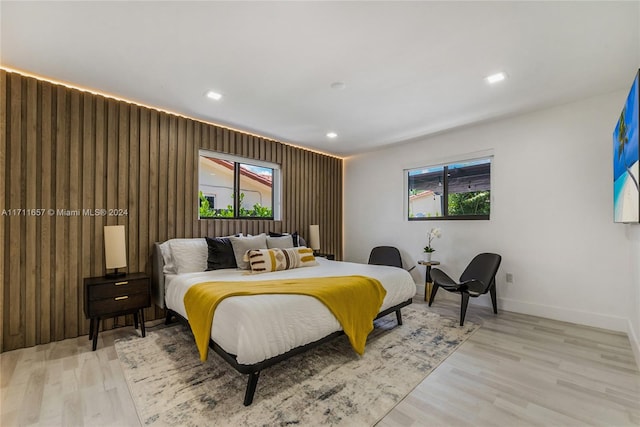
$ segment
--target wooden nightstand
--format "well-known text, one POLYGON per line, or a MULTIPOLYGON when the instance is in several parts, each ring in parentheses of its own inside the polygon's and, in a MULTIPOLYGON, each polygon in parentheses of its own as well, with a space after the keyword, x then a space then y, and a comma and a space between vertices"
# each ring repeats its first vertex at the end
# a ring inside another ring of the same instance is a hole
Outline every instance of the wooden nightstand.
POLYGON ((86 316, 90 321, 90 328, 89 339, 93 341, 92 350, 96 350, 100 319, 129 314, 134 314, 134 325, 137 330, 139 321, 138 314, 140 314, 140 325, 142 336, 146 336, 143 309, 151 306, 151 286, 149 277, 142 273, 131 273, 120 277, 96 277, 84 279, 84 311, 86 316))

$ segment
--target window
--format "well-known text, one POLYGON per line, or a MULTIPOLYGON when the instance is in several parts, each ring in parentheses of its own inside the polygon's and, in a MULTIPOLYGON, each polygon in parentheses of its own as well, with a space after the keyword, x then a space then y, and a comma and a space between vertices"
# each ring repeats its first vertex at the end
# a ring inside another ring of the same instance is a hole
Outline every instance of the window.
POLYGON ((211 209, 215 209, 216 205, 215 200, 215 196, 204 196, 206 200, 209 204, 209 206, 211 209))
POLYGON ((491 158, 479 159, 450 164, 411 169, 406 171, 408 192, 407 196, 408 220, 461 219, 489 219, 490 213, 490 190, 491 158))
POLYGON ((279 219, 280 181, 280 169, 278 165, 256 160, 201 150, 199 157, 199 219, 216 218, 246 218, 279 219))

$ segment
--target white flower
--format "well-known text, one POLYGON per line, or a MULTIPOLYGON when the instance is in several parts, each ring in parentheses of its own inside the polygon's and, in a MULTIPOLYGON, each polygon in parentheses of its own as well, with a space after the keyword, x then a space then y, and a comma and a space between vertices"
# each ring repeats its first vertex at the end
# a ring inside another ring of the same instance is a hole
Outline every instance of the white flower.
POLYGON ((432 228, 429 232, 427 236, 428 238, 428 245, 424 248, 424 252, 428 253, 433 252, 436 250, 432 247, 432 240, 435 238, 440 238, 441 236, 441 232, 440 228, 432 228))

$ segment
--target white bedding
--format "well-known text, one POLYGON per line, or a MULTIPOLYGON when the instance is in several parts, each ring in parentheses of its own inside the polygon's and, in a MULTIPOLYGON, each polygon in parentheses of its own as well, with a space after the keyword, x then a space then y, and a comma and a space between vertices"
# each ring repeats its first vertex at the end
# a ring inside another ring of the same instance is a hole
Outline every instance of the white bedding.
MULTIPOLYGON (((238 364, 253 364, 286 352, 294 348, 320 339, 333 332, 341 330, 341 326, 325 305, 313 297, 300 295, 260 295, 230 297, 223 300, 215 310, 211 338, 227 352, 236 355, 238 364)), ((165 276, 165 301, 168 308, 187 318, 183 300, 186 292, 190 286, 207 281, 255 281, 285 278, 299 278, 356 275, 362 275, 378 279, 387 292, 380 311, 398 304, 412 297, 417 290, 410 274, 401 268, 331 261, 319 257, 317 266, 260 274, 247 274, 247 270, 229 269, 165 276)))

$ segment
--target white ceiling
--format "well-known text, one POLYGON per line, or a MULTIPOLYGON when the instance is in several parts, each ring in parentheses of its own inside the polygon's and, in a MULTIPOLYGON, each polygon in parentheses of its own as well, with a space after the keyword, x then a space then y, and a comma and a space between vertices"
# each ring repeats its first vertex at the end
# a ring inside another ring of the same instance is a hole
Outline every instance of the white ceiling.
POLYGON ((568 102, 608 92, 628 89, 640 64, 640 2, 178 2, 19 2, 1 1, 1 65, 197 118, 341 156, 360 152, 465 125, 568 102), (510 77, 499 85, 489 86, 482 78, 501 70, 510 77), (217 103, 203 96, 211 88, 225 96, 217 103), (347 84, 343 90, 331 89, 330 84, 339 81, 347 84), (338 132, 339 137, 331 141, 324 135, 329 131, 338 132))

